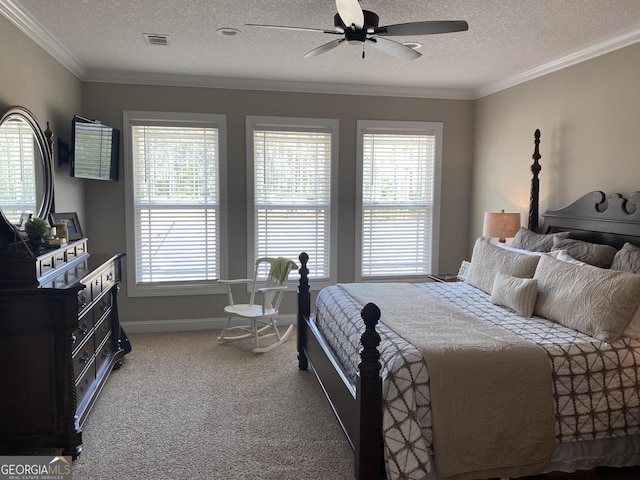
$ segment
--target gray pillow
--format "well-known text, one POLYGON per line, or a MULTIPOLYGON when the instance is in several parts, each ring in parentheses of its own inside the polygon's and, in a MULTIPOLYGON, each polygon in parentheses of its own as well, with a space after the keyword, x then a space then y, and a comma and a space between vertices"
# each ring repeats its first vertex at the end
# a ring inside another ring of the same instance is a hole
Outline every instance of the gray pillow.
POLYGON ((491 294, 496 275, 499 272, 515 277, 522 278, 532 278, 535 272, 540 256, 527 255, 504 249, 499 247, 481 237, 476 240, 472 255, 471 263, 466 281, 467 283, 480 289, 487 293, 491 294))
POLYGON ((625 243, 621 249, 615 255, 611 267, 612 270, 617 270, 624 271, 636 274, 640 274, 640 248, 630 243, 625 243))
POLYGON ((538 283, 538 294, 534 312, 536 314, 592 336, 600 340, 609 342, 618 338, 625 330, 636 313, 640 304, 640 275, 604 269, 589 265, 580 266, 557 260, 548 255, 541 257, 534 276, 538 283))
POLYGON ((511 245, 512 247, 531 251, 544 252, 548 252, 552 250, 554 238, 568 238, 570 234, 569 232, 561 232, 550 234, 540 234, 529 230, 523 227, 518 231, 511 245))
POLYGON ((569 256, 577 260, 602 268, 610 268, 617 251, 613 246, 592 243, 584 241, 571 239, 554 239, 553 250, 565 250, 569 256))

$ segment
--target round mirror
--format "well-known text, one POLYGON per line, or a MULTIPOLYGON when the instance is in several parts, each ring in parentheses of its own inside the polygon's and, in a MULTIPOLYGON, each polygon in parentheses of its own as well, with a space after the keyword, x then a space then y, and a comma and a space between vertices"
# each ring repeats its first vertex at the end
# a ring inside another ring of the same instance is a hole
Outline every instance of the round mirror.
POLYGON ((14 225, 19 225, 30 216, 35 216, 45 219, 48 215, 51 207, 53 195, 52 172, 50 152, 45 136, 32 113, 23 107, 12 107, 5 112, 0 120, 0 208, 5 218, 14 225))

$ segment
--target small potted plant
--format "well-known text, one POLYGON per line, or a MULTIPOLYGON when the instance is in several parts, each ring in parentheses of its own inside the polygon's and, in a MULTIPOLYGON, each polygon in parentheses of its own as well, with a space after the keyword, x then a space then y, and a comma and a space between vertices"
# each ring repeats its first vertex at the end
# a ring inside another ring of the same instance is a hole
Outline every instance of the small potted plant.
POLYGON ((25 233, 28 235, 31 245, 35 247, 40 247, 43 242, 43 237, 47 234, 49 230, 49 226, 48 222, 43 219, 37 217, 33 217, 25 222, 25 233))

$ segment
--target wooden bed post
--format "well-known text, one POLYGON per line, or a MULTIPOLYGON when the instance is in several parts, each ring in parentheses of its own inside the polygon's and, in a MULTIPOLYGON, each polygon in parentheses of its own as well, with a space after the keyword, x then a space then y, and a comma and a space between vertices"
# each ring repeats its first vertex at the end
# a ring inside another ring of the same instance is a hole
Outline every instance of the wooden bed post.
POLYGON ((378 348, 381 338, 375 328, 381 315, 380 309, 374 303, 369 303, 360 311, 366 327, 361 339, 362 349, 360 355, 359 372, 356 382, 356 395, 359 400, 359 431, 355 455, 355 469, 356 479, 360 480, 381 478, 381 472, 384 472, 383 442, 382 435, 382 380, 380 376, 381 365, 378 348))
POLYGON ((533 175, 531 183, 531 191, 529 209, 528 229, 535 232, 538 230, 539 212, 539 181, 538 176, 541 170, 541 167, 539 163, 541 156, 539 152, 540 136, 540 130, 536 129, 534 136, 534 152, 532 157, 534 161, 531 167, 531 171, 533 175))
POLYGON ((309 271, 306 265, 310 257, 303 251, 298 257, 301 265, 298 271, 300 275, 298 290, 297 328, 298 326, 297 338, 298 360, 300 370, 307 370, 308 366, 308 360, 304 352, 304 348, 306 344, 306 335, 305 320, 310 317, 311 302, 310 299, 310 290, 308 278, 309 271))

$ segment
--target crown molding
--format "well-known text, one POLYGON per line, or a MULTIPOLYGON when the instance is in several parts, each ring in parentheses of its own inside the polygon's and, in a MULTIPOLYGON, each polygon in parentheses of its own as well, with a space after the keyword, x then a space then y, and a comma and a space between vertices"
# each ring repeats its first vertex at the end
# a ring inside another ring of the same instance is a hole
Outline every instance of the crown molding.
POLYGON ((0 12, 10 21, 44 50, 77 77, 81 80, 85 73, 85 68, 81 62, 62 44, 46 29, 26 11, 12 0, 0 0, 0 12))
POLYGON ((358 85, 352 84, 276 81, 240 78, 219 78, 204 76, 161 74, 150 74, 126 72, 88 72, 82 80, 89 82, 131 84, 165 86, 190 87, 210 88, 240 90, 252 90, 282 92, 377 96, 405 97, 416 98, 434 98, 464 100, 473 100, 473 94, 471 90, 454 89, 437 89, 409 88, 394 86, 358 85))
POLYGON ((640 42, 640 26, 636 26, 586 46, 554 60, 524 71, 504 79, 485 85, 474 90, 474 98, 478 99, 514 86, 601 56, 614 51, 634 44, 640 42))

